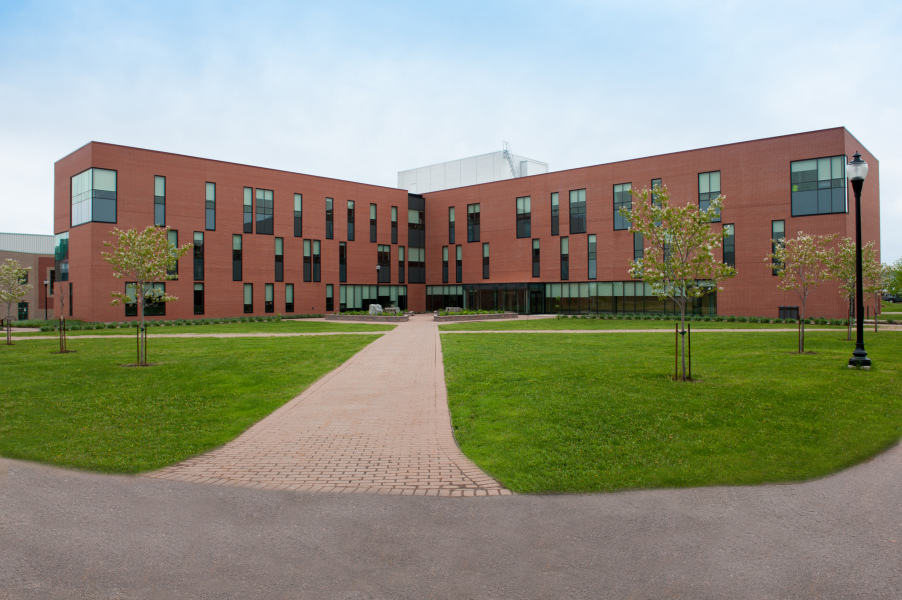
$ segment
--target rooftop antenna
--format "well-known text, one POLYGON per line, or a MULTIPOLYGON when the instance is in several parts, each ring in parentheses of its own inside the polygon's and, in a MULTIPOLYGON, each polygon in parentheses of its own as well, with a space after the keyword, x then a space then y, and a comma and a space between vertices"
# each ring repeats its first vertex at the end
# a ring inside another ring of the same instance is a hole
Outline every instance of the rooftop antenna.
POLYGON ((507 160, 511 173, 512 178, 519 178, 520 176, 519 170, 513 158, 512 152, 509 144, 506 140, 503 143, 503 154, 507 160))

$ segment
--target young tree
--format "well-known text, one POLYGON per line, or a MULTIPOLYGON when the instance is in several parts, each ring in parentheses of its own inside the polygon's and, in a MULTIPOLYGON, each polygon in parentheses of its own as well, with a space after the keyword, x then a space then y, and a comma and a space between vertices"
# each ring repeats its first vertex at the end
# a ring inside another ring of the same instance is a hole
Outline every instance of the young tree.
POLYGON ((56 299, 59 305, 59 330, 60 348, 59 353, 62 354, 70 352, 67 347, 66 325, 65 310, 67 304, 71 302, 70 293, 70 284, 65 281, 56 281, 57 286, 56 299))
POLYGON ((806 315, 806 303, 809 296, 821 285, 832 278, 830 266, 833 261, 832 253, 826 245, 835 238, 835 234, 825 236, 804 234, 801 230, 795 238, 775 240, 775 251, 764 259, 775 267, 779 281, 778 288, 782 290, 791 290, 796 292, 800 300, 800 314, 799 323, 798 352, 804 353, 804 323, 806 315))
POLYGON ((6 305, 7 345, 12 345, 11 336, 11 327, 13 311, 18 309, 18 304, 25 295, 32 289, 32 285, 25 283, 30 267, 22 267, 18 261, 7 258, 0 267, 0 302, 6 305))
MULTIPOLYGON (((857 249, 855 241, 849 238, 842 238, 836 248, 827 255, 830 257, 829 266, 831 277, 839 281, 839 289, 841 296, 848 301, 849 309, 847 340, 851 340, 851 329, 853 316, 852 309, 852 302, 856 295, 856 265, 857 249)), ((877 258, 877 252, 872 241, 868 243, 862 249, 862 262, 864 274, 864 281, 865 295, 882 292, 882 278, 878 272, 881 266, 877 258), (876 291, 872 290, 875 283, 880 286, 880 290, 876 291)))
POLYGON ((178 259, 192 248, 194 244, 187 244, 179 249, 168 241, 168 228, 149 226, 144 231, 114 229, 111 233, 117 240, 104 242, 105 246, 112 248, 112 252, 103 252, 102 256, 113 268, 114 277, 134 284, 134 297, 118 291, 111 292, 113 306, 121 303, 136 304, 140 323, 137 362, 138 366, 147 366, 144 309, 152 304, 177 300, 175 296, 166 293, 153 285, 177 278, 169 273, 176 268, 178 259))
POLYGON ((863 294, 871 295, 875 300, 874 325, 875 333, 878 329, 878 316, 883 294, 885 290, 890 273, 889 265, 881 264, 877 259, 875 252, 872 260, 863 263, 863 294))
MULTIPOLYGON (((691 202, 685 206, 671 206, 669 191, 665 187, 633 193, 632 210, 621 209, 620 214, 631 221, 630 232, 642 234, 644 247, 643 258, 632 261, 629 272, 632 277, 648 283, 660 299, 670 299, 680 308, 680 329, 684 332, 687 301, 720 289, 717 282, 734 276, 736 271, 714 255, 714 250, 720 246, 726 234, 722 229, 711 227, 711 221, 718 217, 723 205, 723 195, 711 201, 709 207, 703 211, 691 202)), ((683 336, 681 352, 682 362, 682 380, 687 380, 685 335, 683 336)))
POLYGON ((902 296, 902 258, 898 258, 895 262, 888 266, 888 272, 886 276, 886 292, 894 296, 902 296))

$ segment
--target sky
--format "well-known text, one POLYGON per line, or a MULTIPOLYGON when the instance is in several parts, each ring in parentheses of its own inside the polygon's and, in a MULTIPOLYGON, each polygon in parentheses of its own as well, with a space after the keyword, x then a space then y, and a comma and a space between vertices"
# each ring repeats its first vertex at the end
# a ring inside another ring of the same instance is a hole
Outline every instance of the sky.
POLYGON ((8 183, 0 202, 0 232, 52 234, 53 163, 92 140, 395 187, 398 171, 495 151, 507 140, 516 154, 544 161, 557 170, 845 125, 880 161, 882 260, 888 262, 902 257, 902 194, 891 182, 902 179, 902 76, 902 2, 740 1, 558 2, 357 2, 69 1, 0 0, 0 179, 8 183))

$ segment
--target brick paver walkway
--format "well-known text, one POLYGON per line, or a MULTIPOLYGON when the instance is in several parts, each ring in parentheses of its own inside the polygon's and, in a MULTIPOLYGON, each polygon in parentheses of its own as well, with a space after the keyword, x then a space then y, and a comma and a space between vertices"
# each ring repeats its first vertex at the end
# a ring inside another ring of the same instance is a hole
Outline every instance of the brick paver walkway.
POLYGON ((223 447, 173 466, 146 475, 155 478, 252 487, 331 492, 443 496, 486 496, 511 494, 462 455, 452 436, 438 330, 430 315, 417 316, 388 332, 307 390, 223 447))

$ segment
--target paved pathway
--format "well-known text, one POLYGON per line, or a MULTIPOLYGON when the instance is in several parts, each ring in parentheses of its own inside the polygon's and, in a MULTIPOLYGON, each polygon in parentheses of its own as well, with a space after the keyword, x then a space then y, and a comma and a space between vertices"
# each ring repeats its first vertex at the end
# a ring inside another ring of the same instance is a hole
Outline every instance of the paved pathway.
POLYGON ((399 325, 233 441, 216 450, 153 473, 148 477, 224 485, 309 491, 410 495, 459 496, 507 495, 511 493, 481 471, 461 453, 452 437, 438 330, 428 314, 399 325))

